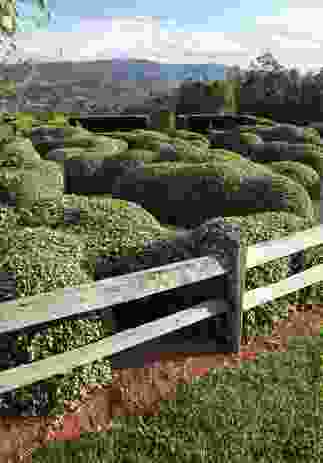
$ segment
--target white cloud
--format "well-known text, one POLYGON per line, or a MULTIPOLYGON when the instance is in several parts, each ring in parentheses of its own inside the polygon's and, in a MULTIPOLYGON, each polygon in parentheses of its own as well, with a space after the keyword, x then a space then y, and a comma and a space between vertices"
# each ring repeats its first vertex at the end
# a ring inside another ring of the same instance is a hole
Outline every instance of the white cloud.
POLYGON ((277 34, 272 36, 272 40, 279 42, 280 47, 284 48, 285 49, 298 49, 296 50, 305 49, 303 50, 310 49, 320 49, 322 48, 322 44, 312 41, 309 40, 293 39, 277 34))
POLYGON ((314 34, 319 33, 321 37, 323 37, 322 26, 322 21, 323 7, 319 8, 294 8, 282 9, 279 16, 260 16, 256 17, 256 24, 264 26, 268 25, 269 26, 275 28, 275 27, 284 26, 288 28, 289 32, 294 33, 302 33, 302 32, 314 34))
POLYGON ((281 9, 279 16, 255 16, 255 28, 253 32, 208 32, 202 31, 188 32, 178 28, 175 19, 150 16, 126 17, 96 17, 82 18, 78 25, 72 28, 73 32, 51 32, 42 30, 31 33, 17 33, 18 57, 52 61, 57 59, 59 49, 63 47, 63 59, 70 60, 110 59, 114 57, 133 57, 145 59, 153 59, 161 62, 198 64, 204 62, 212 62, 228 65, 238 65, 245 69, 251 61, 268 49, 280 63, 287 67, 298 67, 301 72, 308 71, 313 67, 310 63, 320 63, 322 58, 323 40, 323 30, 321 26, 323 14, 323 9, 309 0, 307 8, 301 8, 295 0, 288 3, 294 7, 281 9))

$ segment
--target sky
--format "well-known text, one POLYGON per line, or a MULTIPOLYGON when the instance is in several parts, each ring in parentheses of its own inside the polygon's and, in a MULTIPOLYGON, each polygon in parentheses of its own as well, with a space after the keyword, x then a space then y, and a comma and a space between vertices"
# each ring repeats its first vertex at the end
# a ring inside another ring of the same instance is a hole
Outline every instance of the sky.
MULTIPOLYGON (((280 64, 288 68, 296 68, 302 73, 319 70, 323 64, 323 30, 322 26, 323 10, 322 0, 276 0, 264 2, 253 0, 202 0, 194 2, 167 0, 161 2, 144 0, 48 0, 49 9, 55 14, 48 27, 40 29, 30 28, 26 22, 24 29, 16 35, 17 53, 11 56, 7 62, 14 62, 18 58, 31 58, 37 61, 57 61, 61 60, 74 61, 126 58, 146 59, 164 63, 189 63, 193 64, 212 63, 223 64, 227 66, 239 65, 243 69, 247 69, 251 61, 265 52, 270 51, 280 64)), ((24 6, 18 1, 18 10, 28 16, 33 12, 32 7, 28 5, 24 6)))

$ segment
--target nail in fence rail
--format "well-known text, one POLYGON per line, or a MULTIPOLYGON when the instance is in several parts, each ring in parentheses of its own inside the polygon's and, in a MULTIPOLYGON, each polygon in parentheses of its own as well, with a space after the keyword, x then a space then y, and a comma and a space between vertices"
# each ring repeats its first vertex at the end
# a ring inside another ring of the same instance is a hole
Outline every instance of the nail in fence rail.
POLYGON ((323 244, 323 226, 320 225, 283 239, 263 242, 242 250, 236 231, 226 232, 223 240, 232 243, 228 253, 222 251, 223 261, 211 251, 209 256, 175 263, 118 277, 110 278, 76 288, 66 288, 45 294, 22 298, 0 304, 0 334, 18 332, 26 332, 33 327, 47 326, 59 319, 70 319, 101 309, 110 308, 117 304, 130 301, 178 287, 216 277, 225 277, 227 286, 227 299, 209 299, 202 303, 174 314, 123 332, 110 336, 86 346, 0 372, 0 393, 10 391, 56 375, 69 373, 73 368, 114 355, 148 341, 184 327, 223 313, 229 314, 230 337, 226 347, 233 352, 239 352, 241 317, 247 310, 323 280, 323 263, 264 288, 258 288, 244 293, 245 270, 294 253, 307 248, 323 244))

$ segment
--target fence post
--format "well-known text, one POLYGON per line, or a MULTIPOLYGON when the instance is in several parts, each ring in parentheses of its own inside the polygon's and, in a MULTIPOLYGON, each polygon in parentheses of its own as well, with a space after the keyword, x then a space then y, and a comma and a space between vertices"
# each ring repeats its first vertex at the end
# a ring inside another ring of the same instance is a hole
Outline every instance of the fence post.
POLYGON ((197 241, 199 249, 199 255, 214 255, 218 260, 227 272, 223 278, 225 286, 224 296, 230 305, 230 309, 226 316, 226 339, 225 352, 229 352, 238 353, 240 349, 241 329, 243 313, 243 296, 245 288, 246 260, 246 247, 241 247, 240 234, 240 227, 236 224, 226 223, 222 217, 216 217, 216 218, 208 220, 191 232, 193 240, 197 241))
POLYGON ((240 235, 240 229, 238 230, 232 229, 232 232, 226 231, 226 238, 230 245, 231 269, 226 275, 226 290, 227 300, 231 306, 231 310, 227 315, 227 320, 229 331, 227 339, 228 348, 229 352, 239 353, 240 349, 241 335, 241 331, 243 319, 243 297, 245 290, 246 262, 246 247, 241 246, 240 235))

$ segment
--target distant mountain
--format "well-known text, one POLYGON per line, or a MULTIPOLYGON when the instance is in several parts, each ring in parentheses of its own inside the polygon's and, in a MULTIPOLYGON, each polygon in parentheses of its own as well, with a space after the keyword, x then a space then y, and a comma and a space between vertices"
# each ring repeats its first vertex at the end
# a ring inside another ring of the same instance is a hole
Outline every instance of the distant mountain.
MULTIPOLYGON (((113 59, 105 60, 74 62, 69 61, 43 62, 37 63, 37 76, 28 85, 24 92, 27 101, 25 111, 31 108, 35 111, 55 107, 57 111, 91 111, 90 107, 95 108, 103 112, 110 112, 114 108, 119 108, 118 111, 133 107, 139 109, 142 104, 149 106, 149 101, 157 96, 167 100, 176 98, 176 93, 182 82, 187 79, 198 80, 224 80, 227 66, 212 63, 196 65, 186 64, 170 64, 138 59, 113 59)), ((22 82, 28 75, 28 66, 20 63, 15 65, 8 65, 0 64, 0 79, 5 75, 16 82, 22 82)), ((15 111, 15 96, 7 99, 9 111, 15 111)))
MULTIPOLYGON (((213 63, 197 64, 176 64, 160 63, 147 60, 125 59, 113 59, 111 60, 105 60, 74 62, 63 61, 49 62, 38 62, 39 80, 51 82, 54 81, 81 80, 82 78, 96 80, 96 78, 102 79, 103 76, 112 80, 152 80, 181 81, 191 78, 194 80, 216 80, 224 80, 227 66, 213 63)), ((0 75, 5 68, 10 78, 17 81, 23 80, 25 65, 20 63, 16 65, 6 65, 0 64, 0 75)))
POLYGON ((113 60, 112 65, 112 73, 114 78, 121 78, 137 80, 145 80, 143 79, 178 81, 182 81, 187 79, 198 80, 223 80, 225 77, 225 66, 213 63, 199 64, 173 64, 153 62, 147 60, 143 61, 135 60, 131 61, 123 60, 113 60))

